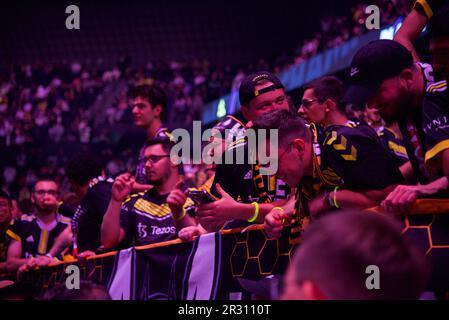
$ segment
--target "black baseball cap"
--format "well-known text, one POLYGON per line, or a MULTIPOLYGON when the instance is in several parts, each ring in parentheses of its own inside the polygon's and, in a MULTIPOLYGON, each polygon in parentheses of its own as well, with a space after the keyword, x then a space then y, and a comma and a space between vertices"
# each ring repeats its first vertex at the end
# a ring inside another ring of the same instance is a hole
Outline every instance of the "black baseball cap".
POLYGON ((264 93, 278 89, 285 89, 278 77, 266 71, 259 71, 248 76, 243 80, 240 86, 239 91, 239 98, 241 106, 246 106, 251 100, 260 95, 264 93), (263 80, 271 81, 274 84, 270 86, 261 90, 256 90, 255 88, 258 83, 263 80))
POLYGON ((360 48, 352 59, 350 71, 350 85, 343 98, 343 101, 349 103, 366 103, 376 92, 384 80, 391 78, 400 74, 404 69, 411 68, 414 62, 412 55, 409 50, 397 42, 392 40, 375 40, 360 48))

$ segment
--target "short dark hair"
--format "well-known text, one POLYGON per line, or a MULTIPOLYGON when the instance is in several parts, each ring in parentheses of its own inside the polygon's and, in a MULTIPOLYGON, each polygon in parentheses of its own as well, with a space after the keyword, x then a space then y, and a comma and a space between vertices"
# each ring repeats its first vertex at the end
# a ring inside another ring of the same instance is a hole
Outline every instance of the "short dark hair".
POLYGON ((102 174, 102 166, 99 160, 95 156, 88 152, 81 152, 74 155, 70 160, 66 168, 65 172, 68 179, 74 182, 78 185, 82 186, 88 183, 92 179, 102 174))
POLYGON ((332 76, 325 76, 315 80, 304 86, 304 90, 313 89, 314 94, 316 98, 322 101, 329 99, 335 102, 339 110, 344 113, 346 112, 345 105, 342 101, 345 91, 345 87, 342 81, 336 77, 332 76))
POLYGON ((164 90, 160 87, 155 85, 142 84, 135 87, 131 90, 131 95, 134 99, 138 97, 145 99, 150 103, 153 108, 159 105, 162 107, 161 119, 164 119, 164 115, 167 107, 167 95, 164 90))
POLYGON ((429 269, 423 254, 419 253, 401 233, 401 229, 393 218, 374 213, 356 211, 331 213, 312 223, 305 231, 301 245, 295 253, 291 267, 295 269, 297 284, 307 280, 314 282, 323 293, 330 299, 418 299, 425 288, 428 279, 429 269), (378 267, 380 272, 380 289, 372 290, 367 289, 366 282, 368 275, 366 271, 369 265, 374 265, 378 267))
POLYGON ((7 192, 0 188, 0 198, 6 199, 8 202, 11 207, 12 205, 12 199, 11 195, 7 192))
POLYGON ((147 140, 145 143, 145 148, 146 148, 153 145, 161 145, 164 151, 168 153, 170 153, 171 149, 175 144, 167 137, 158 137, 147 140))
POLYGON ((59 184, 56 180, 55 178, 45 175, 40 175, 39 177, 38 175, 36 182, 34 184, 33 188, 33 192, 35 191, 36 185, 40 182, 46 181, 47 182, 52 182, 56 184, 58 193, 59 193, 59 184))
POLYGON ((311 134, 310 130, 306 125, 301 117, 297 114, 288 110, 281 109, 277 109, 269 112, 261 116, 255 120, 253 126, 255 130, 264 129, 278 129, 279 146, 285 146, 292 141, 291 140, 296 138, 300 138, 306 141, 311 141, 311 134))

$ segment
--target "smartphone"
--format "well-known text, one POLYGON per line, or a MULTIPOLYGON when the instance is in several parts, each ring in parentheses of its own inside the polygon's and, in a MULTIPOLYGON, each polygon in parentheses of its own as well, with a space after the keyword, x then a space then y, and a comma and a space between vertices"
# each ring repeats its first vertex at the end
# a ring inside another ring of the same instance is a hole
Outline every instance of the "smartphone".
POLYGON ((214 202, 215 200, 209 193, 204 190, 189 190, 188 195, 189 198, 193 200, 196 204, 204 204, 214 202))

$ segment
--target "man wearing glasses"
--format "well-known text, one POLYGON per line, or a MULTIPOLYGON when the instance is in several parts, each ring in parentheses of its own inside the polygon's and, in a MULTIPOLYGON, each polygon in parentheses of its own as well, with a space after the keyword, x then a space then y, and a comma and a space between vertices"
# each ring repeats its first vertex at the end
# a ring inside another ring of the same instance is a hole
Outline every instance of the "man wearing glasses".
POLYGON ((144 153, 146 180, 154 187, 142 193, 130 195, 135 183, 135 178, 128 173, 117 176, 112 188, 112 196, 102 224, 101 233, 102 243, 105 248, 113 248, 121 244, 138 246, 175 239, 179 230, 185 227, 197 225, 196 221, 187 212, 194 203, 186 197, 185 190, 182 190, 181 176, 178 170, 178 165, 173 163, 170 158, 170 151, 173 143, 164 137, 147 141, 144 153))
POLYGON ((338 78, 331 76, 326 76, 313 81, 304 87, 304 93, 298 113, 303 119, 310 123, 318 124, 326 128, 332 125, 347 125, 351 123, 346 115, 345 106, 341 101, 344 94, 344 85, 338 78))
MULTIPOLYGON (((55 239, 70 225, 70 219, 57 214, 57 209, 59 201, 59 192, 57 183, 50 179, 36 181, 31 198, 31 200, 35 207, 35 211, 34 215, 22 215, 19 219, 15 220, 6 233, 11 239, 7 256, 7 268, 9 272, 15 272, 23 265, 32 266, 37 263, 39 257, 46 256, 49 252, 54 243, 55 239)), ((48 258, 53 259, 53 257, 48 258)))

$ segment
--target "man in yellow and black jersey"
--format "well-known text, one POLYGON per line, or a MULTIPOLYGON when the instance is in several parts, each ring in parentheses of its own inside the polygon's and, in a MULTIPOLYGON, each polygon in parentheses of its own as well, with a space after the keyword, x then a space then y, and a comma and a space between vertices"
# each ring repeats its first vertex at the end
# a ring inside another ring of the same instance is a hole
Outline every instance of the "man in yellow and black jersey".
MULTIPOLYGON (((437 81, 431 65, 418 62, 414 63, 411 53, 402 45, 392 40, 378 40, 369 43, 360 49, 355 55, 351 64, 351 86, 346 93, 345 100, 354 103, 367 103, 368 107, 377 109, 380 115, 388 122, 397 121, 402 135, 407 154, 411 164, 410 175, 415 176, 421 185, 400 185, 386 198, 383 206, 387 212, 407 213, 417 198, 431 195, 435 195, 448 190, 449 164, 449 98, 446 81, 437 81)), ((407 177, 407 173, 402 174, 407 177)))
POLYGON ((408 164, 409 166, 409 161, 407 153, 402 136, 398 126, 397 122, 385 122, 382 118, 377 110, 373 108, 369 108, 365 105, 365 119, 368 125, 375 129, 380 138, 383 145, 385 149, 389 151, 393 156, 396 162, 397 166, 401 168, 403 165, 408 164))
MULTIPOLYGON (((267 141, 267 149, 272 150, 278 148, 278 165, 277 176, 284 180, 290 187, 297 187, 297 191, 291 230, 292 242, 297 241, 302 227, 301 222, 306 223, 310 218, 338 208, 368 208, 379 204, 386 194, 386 188, 402 180, 402 176, 399 170, 394 164, 389 153, 383 148, 375 131, 367 125, 358 127, 344 126, 329 126, 323 136, 313 124, 308 128, 301 118, 284 110, 277 110, 261 117, 254 122, 257 129, 278 129, 279 141, 267 141)), ((265 227, 268 233, 272 236, 278 237, 282 229, 282 217, 290 219, 291 215, 287 208, 275 208, 265 217, 265 227)))
MULTIPOLYGON (((56 213, 58 202, 58 187, 57 183, 51 180, 39 180, 35 184, 31 200, 35 206, 36 212, 32 215, 22 215, 20 219, 14 220, 6 234, 12 239, 8 248, 7 265, 8 272, 15 272, 23 265, 32 265, 36 258, 47 255, 52 247, 55 240, 70 224, 70 220, 56 213)), ((54 257, 46 257, 51 260, 54 257)))
POLYGON ((380 128, 377 132, 384 146, 393 156, 395 160, 398 167, 400 167, 410 162, 409 160, 402 136, 399 130, 397 123, 393 122, 392 124, 385 125, 380 128))
POLYGON ((222 143, 220 147, 222 162, 216 168, 216 173, 210 189, 212 195, 218 198, 225 197, 213 203, 199 206, 197 212, 199 220, 202 226, 210 230, 217 230, 231 220, 236 220, 235 224, 228 224, 229 228, 247 224, 245 220, 253 220, 250 222, 263 222, 263 216, 274 206, 272 202, 286 199, 290 193, 290 188, 282 181, 274 176, 261 175, 259 165, 247 162, 236 163, 235 153, 245 154, 244 159, 248 159, 248 146, 245 138, 245 129, 247 125, 262 115, 273 110, 280 109, 288 110, 290 106, 284 87, 279 79, 274 75, 265 71, 260 71, 247 76, 242 82, 239 91, 242 118, 228 117, 216 126, 216 132, 221 134, 222 139, 215 137, 213 141, 217 140, 217 144, 222 143), (233 159, 233 163, 226 164, 225 159, 233 159), (255 203, 262 203, 256 208, 255 203), (257 217, 253 219, 257 211, 257 217))
POLYGON ((178 171, 178 165, 171 162, 170 153, 173 143, 167 139, 154 139, 147 142, 145 152, 145 170, 147 179, 153 187, 145 192, 129 196, 136 179, 128 173, 117 177, 112 187, 112 196, 102 224, 101 233, 102 244, 106 248, 113 248, 124 243, 137 246, 176 239, 180 229, 197 224, 194 218, 188 212, 193 203, 181 189, 181 177, 178 171))

